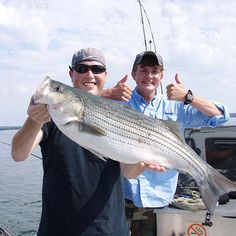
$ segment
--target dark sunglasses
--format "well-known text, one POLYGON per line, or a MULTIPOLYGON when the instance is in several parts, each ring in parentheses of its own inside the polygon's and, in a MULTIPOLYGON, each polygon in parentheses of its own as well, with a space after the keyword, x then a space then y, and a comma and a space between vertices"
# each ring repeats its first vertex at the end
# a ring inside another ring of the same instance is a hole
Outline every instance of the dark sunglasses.
POLYGON ((73 67, 70 67, 69 65, 70 70, 74 70, 79 73, 84 74, 82 73, 86 73, 90 70, 95 74, 99 74, 105 72, 106 70, 106 68, 104 66, 100 65, 90 65, 82 64, 78 64, 73 67))

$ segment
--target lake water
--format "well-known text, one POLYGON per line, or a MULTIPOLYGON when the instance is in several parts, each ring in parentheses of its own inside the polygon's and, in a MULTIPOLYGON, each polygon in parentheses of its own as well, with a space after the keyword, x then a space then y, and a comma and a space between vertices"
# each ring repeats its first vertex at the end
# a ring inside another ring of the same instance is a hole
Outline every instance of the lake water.
MULTIPOLYGON (((41 210, 41 196, 42 174, 42 161, 36 157, 30 156, 25 162, 15 162, 11 157, 11 146, 6 144, 10 144, 13 136, 16 131, 0 131, 0 227, 6 230, 12 236, 35 236, 39 225, 41 210)), ((40 155, 40 151, 39 149, 34 152, 36 155, 40 155)))

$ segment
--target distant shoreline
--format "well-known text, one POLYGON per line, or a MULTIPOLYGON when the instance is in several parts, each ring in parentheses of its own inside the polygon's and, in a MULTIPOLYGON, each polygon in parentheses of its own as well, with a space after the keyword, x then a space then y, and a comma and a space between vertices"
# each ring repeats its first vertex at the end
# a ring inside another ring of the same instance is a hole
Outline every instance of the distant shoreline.
POLYGON ((0 126, 0 130, 16 130, 21 128, 21 126, 0 126))

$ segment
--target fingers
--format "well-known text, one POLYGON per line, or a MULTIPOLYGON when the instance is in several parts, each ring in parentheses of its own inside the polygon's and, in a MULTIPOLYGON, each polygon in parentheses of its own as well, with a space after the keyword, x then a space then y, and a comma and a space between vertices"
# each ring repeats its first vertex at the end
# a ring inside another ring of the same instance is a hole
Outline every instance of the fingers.
POLYGON ((163 166, 151 164, 142 162, 138 163, 144 168, 150 170, 160 172, 166 172, 166 168, 163 166))
POLYGON ((129 101, 131 97, 132 91, 128 86, 124 84, 120 84, 120 86, 116 89, 118 89, 117 93, 118 93, 122 101, 128 102, 129 101))
POLYGON ((128 79, 128 75, 125 75, 117 84, 113 89, 113 96, 115 100, 119 100, 121 101, 128 102, 130 100, 132 91, 131 89, 126 83, 128 79))
POLYGON ((176 83, 178 84, 182 84, 182 82, 179 77, 178 74, 179 73, 176 73, 175 78, 176 83))
POLYGON ((121 83, 126 83, 128 79, 128 75, 125 75, 118 83, 118 84, 121 83))
POLYGON ((157 165, 153 165, 149 164, 147 167, 149 169, 153 171, 161 172, 165 172, 166 171, 165 167, 157 165))
POLYGON ((130 96, 127 95, 129 94, 126 94, 120 97, 120 101, 127 102, 130 100, 130 96))
POLYGON ((27 112, 30 118, 35 121, 35 122, 40 123, 42 124, 50 121, 51 119, 50 115, 47 109, 46 105, 40 104, 35 104, 37 105, 30 104, 28 108, 28 110, 27 112))
POLYGON ((127 82, 128 78, 128 75, 126 75, 117 83, 116 87, 124 87, 128 89, 130 92, 131 90, 129 86, 128 86, 126 82, 127 82))
POLYGON ((166 88, 167 90, 172 88, 176 86, 176 84, 179 85, 177 84, 182 85, 182 82, 179 77, 178 73, 176 73, 175 76, 175 82, 177 83, 172 83, 166 86, 166 88))
POLYGON ((179 77, 178 73, 176 73, 175 78, 175 82, 177 83, 168 84, 170 85, 166 86, 166 93, 168 100, 180 101, 184 101, 187 91, 182 83, 182 82, 179 77))

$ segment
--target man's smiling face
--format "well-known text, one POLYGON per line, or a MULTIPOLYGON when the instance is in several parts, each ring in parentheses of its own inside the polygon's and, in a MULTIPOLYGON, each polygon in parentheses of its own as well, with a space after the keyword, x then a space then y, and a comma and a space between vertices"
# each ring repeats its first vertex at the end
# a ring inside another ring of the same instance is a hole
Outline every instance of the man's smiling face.
MULTIPOLYGON (((87 71, 82 73, 78 72, 75 70, 70 71, 70 76, 74 87, 77 88, 85 90, 95 95, 100 95, 103 89, 104 89, 104 85, 106 81, 107 77, 107 73, 108 72, 104 71, 100 73, 93 73, 90 67, 87 71)), ((96 65, 102 67, 104 66, 100 63, 96 61, 83 61, 78 64, 91 66, 96 65)))

